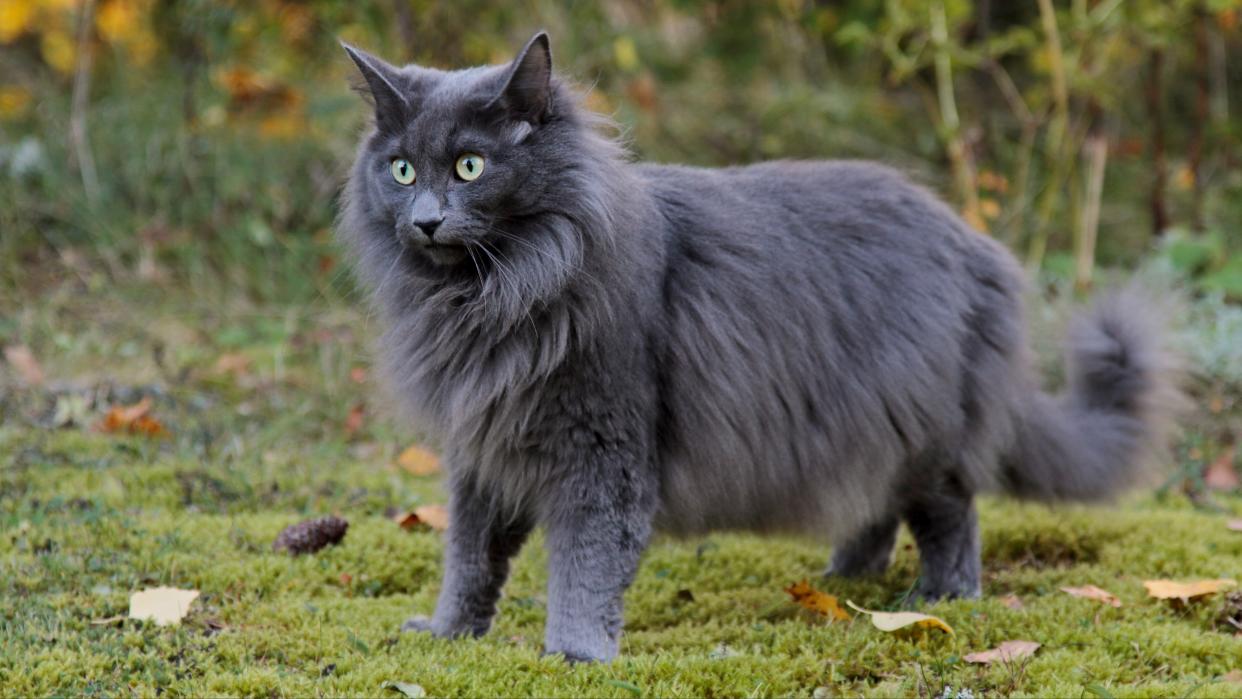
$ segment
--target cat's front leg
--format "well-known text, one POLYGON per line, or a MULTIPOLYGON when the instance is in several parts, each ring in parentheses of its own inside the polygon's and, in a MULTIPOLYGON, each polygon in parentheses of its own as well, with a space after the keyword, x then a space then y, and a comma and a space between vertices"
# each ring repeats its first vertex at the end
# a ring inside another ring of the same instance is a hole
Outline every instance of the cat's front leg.
POLYGON ((561 484, 544 513, 549 554, 548 613, 545 637, 545 652, 563 654, 569 661, 609 661, 617 655, 622 621, 622 596, 633 579, 650 535, 656 502, 657 481, 652 468, 642 458, 610 452, 595 455, 567 481, 561 484))
POLYGON ((401 629, 409 631, 429 631, 439 637, 480 636, 488 630, 496 611, 496 603, 509 571, 509 563, 531 531, 531 518, 515 516, 500 505, 500 499, 479 488, 470 478, 453 478, 450 485, 449 526, 446 532, 443 579, 435 611, 431 618, 415 617, 405 622, 401 629))

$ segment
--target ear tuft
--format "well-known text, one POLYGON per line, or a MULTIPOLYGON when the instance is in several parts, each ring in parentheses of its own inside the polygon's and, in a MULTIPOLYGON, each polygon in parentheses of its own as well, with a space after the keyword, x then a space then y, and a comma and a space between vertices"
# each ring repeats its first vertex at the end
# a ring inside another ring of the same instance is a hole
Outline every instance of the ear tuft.
POLYGON ((503 88, 492 102, 503 107, 512 118, 535 124, 541 123, 551 112, 551 78, 552 68, 549 37, 546 32, 540 32, 530 39, 512 63, 503 88))
POLYGON ((353 61, 366 82, 367 88, 373 100, 377 125, 381 130, 393 132, 398 131, 411 115, 411 107, 400 87, 404 83, 400 70, 380 59, 341 40, 340 44, 353 61))

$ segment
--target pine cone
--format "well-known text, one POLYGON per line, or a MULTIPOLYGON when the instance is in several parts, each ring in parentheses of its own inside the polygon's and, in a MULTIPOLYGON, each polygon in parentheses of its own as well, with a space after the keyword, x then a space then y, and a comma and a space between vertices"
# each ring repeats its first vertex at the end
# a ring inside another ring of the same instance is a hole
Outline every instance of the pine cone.
POLYGON ((317 552, 327 546, 339 543, 343 538, 349 525, 347 521, 334 515, 304 521, 287 527, 277 537, 273 545, 273 551, 285 550, 294 555, 317 552))

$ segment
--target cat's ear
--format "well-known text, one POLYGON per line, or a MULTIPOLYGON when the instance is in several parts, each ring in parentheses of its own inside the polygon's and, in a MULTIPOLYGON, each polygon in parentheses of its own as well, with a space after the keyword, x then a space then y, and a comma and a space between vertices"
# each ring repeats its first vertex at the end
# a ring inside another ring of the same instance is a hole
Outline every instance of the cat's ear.
POLYGON ((395 132, 400 130, 407 122, 411 115, 411 104, 398 87, 404 83, 399 69, 374 56, 341 41, 341 45, 356 65, 364 80, 374 103, 377 125, 381 131, 395 132))
POLYGON ((493 104, 502 107, 512 118, 536 124, 540 123, 550 114, 552 93, 551 80, 552 69, 549 39, 545 32, 538 32, 526 45, 510 65, 503 87, 498 95, 493 100, 493 104))

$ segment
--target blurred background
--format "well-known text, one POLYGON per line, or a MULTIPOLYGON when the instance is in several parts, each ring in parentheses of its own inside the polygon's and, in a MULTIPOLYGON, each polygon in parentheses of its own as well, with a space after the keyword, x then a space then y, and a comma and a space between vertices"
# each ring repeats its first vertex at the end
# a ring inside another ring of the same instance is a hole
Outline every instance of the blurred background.
POLYGON ((85 275, 227 286, 227 293, 303 301, 341 285, 329 232, 341 178, 368 110, 347 90, 352 68, 336 44, 342 38, 392 60, 449 68, 508 60, 536 28, 551 31, 556 66, 589 91, 589 105, 620 120, 637 158, 718 166, 779 157, 869 157, 902 167, 943 194, 978 228, 1005 241, 1031 266, 1088 288, 1097 266, 1130 265, 1161 249, 1204 291, 1242 298, 1241 236, 1242 158, 1242 3, 1235 0, 777 0, 606 0, 602 2, 374 0, 331 2, 324 0, 5 0, 0 5, 0 224, 5 284, 24 284, 71 267, 85 275))
MULTIPOLYGON (((1189 301, 1183 315, 1198 404, 1216 420, 1203 433, 1198 468, 1225 455, 1233 463, 1242 367, 1242 0, 610 0, 583 2, 468 0, 3 0, 0 4, 0 343, 57 367, 43 373, 184 386, 242 357, 266 385, 338 396, 366 385, 346 378, 366 368, 364 312, 331 235, 340 184, 371 109, 349 88, 354 69, 337 44, 342 38, 390 60, 450 68, 506 61, 540 27, 552 33, 555 66, 584 89, 589 107, 616 117, 636 159, 709 165, 737 164, 772 158, 872 158, 899 167, 938 192, 980 231, 1004 241, 1030 268, 1042 301, 1031 306, 1049 375, 1056 374, 1055 335, 1038 329, 1059 326, 1056 303, 1083 297, 1105 277, 1154 269, 1189 301), (318 369, 314 382, 289 382, 285 372, 302 360, 318 369), (323 337, 349 338, 336 348, 323 337)), ((360 397, 349 413, 319 404, 305 408, 335 424, 359 417, 360 397)))

